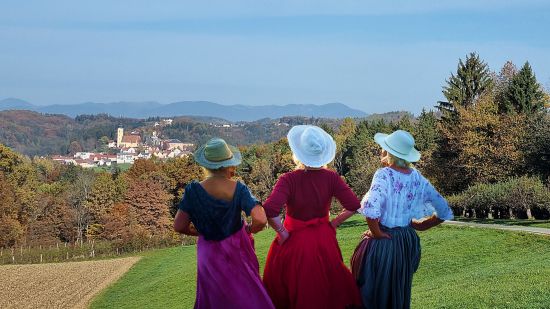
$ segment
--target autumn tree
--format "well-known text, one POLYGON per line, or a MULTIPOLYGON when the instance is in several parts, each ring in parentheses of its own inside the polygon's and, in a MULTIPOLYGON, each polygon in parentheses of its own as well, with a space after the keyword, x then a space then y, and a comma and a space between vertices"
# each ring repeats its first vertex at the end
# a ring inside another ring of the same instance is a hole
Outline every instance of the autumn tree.
POLYGON ((67 152, 67 153, 71 155, 75 155, 77 152, 81 152, 83 151, 83 147, 81 145, 78 141, 72 141, 69 146, 67 152))
POLYGON ((146 178, 144 179, 134 179, 128 185, 124 199, 124 203, 130 207, 130 211, 134 211, 137 217, 138 224, 146 230, 151 235, 155 235, 162 234, 171 230, 170 204, 172 197, 161 184, 155 181, 146 178))
POLYGON ((334 135, 334 139, 337 147, 334 162, 333 164, 336 171, 339 175, 344 175, 348 170, 346 164, 345 165, 348 153, 347 148, 350 140, 356 132, 357 126, 355 122, 352 118, 345 118, 340 126, 339 125, 338 132, 334 135))
POLYGON ((171 159, 163 163, 160 167, 163 174, 167 177, 168 183, 168 191, 172 196, 172 203, 170 209, 171 214, 174 216, 178 205, 181 200, 185 187, 194 180, 200 181, 203 177, 204 173, 202 169, 194 160, 192 156, 183 157, 171 159))
POLYGON ((511 61, 507 61, 501 69, 499 73, 493 76, 494 85, 493 89, 495 100, 498 104, 500 113, 506 113, 510 111, 510 109, 507 105, 505 96, 512 81, 514 77, 518 71, 515 65, 511 61))
POLYGON ((4 172, 0 172, 0 247, 9 247, 14 245, 20 241, 23 235, 24 230, 18 219, 18 206, 16 203, 16 196, 14 192, 14 188, 11 183, 8 182, 4 175, 4 172))
POLYGON ((135 179, 137 179, 150 173, 155 172, 159 170, 159 168, 156 163, 152 160, 142 159, 138 159, 136 160, 135 160, 133 165, 128 169, 127 173, 128 177, 135 179))
POLYGON ((103 217, 112 209, 114 203, 122 199, 122 196, 118 196, 117 193, 116 183, 112 178, 112 174, 103 172, 97 174, 92 185, 90 193, 87 202, 87 206, 92 222, 97 223, 101 222, 103 217))
POLYGON ((3 172, 8 174, 12 172, 13 168, 22 161, 22 158, 8 147, 2 144, 0 144, 0 172, 3 172))
POLYGON ((368 191, 373 176, 377 169, 381 167, 380 158, 380 146, 376 144, 373 138, 376 132, 391 133, 391 128, 383 121, 377 121, 370 123, 367 121, 361 121, 358 125, 355 133, 348 144, 348 148, 349 154, 346 160, 349 170, 344 176, 347 182, 353 190, 358 196, 362 196, 368 191))
POLYGON ((74 182, 69 185, 68 194, 68 203, 71 207, 73 211, 74 217, 73 221, 75 226, 77 238, 81 243, 84 237, 84 233, 88 227, 89 221, 91 217, 88 201, 89 201, 95 176, 93 171, 81 169, 78 174, 74 182))

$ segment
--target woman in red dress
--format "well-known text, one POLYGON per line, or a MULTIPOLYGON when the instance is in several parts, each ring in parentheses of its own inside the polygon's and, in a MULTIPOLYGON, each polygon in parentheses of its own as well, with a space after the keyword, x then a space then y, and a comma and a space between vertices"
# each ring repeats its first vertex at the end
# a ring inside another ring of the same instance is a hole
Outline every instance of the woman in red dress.
POLYGON ((263 205, 270 225, 277 231, 277 235, 270 248, 264 271, 264 284, 276 308, 316 308, 339 309, 361 307, 361 296, 351 273, 343 262, 341 252, 336 239, 336 228, 360 207, 360 203, 356 196, 337 173, 324 167, 334 159, 336 146, 332 137, 320 128, 315 126, 295 126, 289 132, 287 137, 295 159, 300 163, 298 169, 280 176, 271 194, 263 205), (346 210, 330 222, 329 218, 329 207, 334 196, 346 210), (286 206, 285 224, 281 223, 280 212, 286 206))

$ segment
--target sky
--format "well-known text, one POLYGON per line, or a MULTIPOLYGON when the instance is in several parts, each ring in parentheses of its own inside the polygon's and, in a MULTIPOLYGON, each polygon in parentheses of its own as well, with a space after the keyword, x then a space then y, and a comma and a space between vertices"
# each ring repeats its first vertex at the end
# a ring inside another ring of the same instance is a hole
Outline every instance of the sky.
POLYGON ((443 97, 441 90, 450 74, 456 72, 457 62, 471 52, 477 52, 493 71, 498 71, 509 59, 519 68, 528 60, 540 83, 550 89, 550 1, 541 0, 383 1, 320 0, 238 1, 125 1, 75 1, 1 0, 0 5, 0 98, 15 97, 40 105, 92 102, 151 101, 166 103, 187 100, 202 100, 225 104, 266 105, 342 103, 368 113, 404 110, 417 114, 424 108, 430 109, 443 97))

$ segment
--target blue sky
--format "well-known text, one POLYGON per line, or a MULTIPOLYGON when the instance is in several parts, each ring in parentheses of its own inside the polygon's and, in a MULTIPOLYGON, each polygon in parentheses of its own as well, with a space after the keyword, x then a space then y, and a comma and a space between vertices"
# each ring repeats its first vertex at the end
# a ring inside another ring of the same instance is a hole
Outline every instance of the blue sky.
POLYGON ((458 60, 474 50, 497 72, 508 59, 519 67, 526 61, 530 62, 541 84, 550 87, 550 3, 546 1, 422 1, 138 1, 4 1, 0 3, 0 98, 17 97, 38 104, 65 104, 85 102, 148 101, 167 103, 183 100, 207 100, 223 104, 246 104, 250 105, 341 102, 369 113, 402 110, 418 113, 423 107, 430 108, 442 98, 441 89, 451 72, 455 71, 458 60))

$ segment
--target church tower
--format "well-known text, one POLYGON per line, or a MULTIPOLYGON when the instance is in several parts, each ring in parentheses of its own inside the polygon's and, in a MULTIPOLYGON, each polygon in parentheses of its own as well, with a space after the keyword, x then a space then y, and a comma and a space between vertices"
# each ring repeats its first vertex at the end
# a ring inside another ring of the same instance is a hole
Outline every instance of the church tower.
POLYGON ((124 129, 121 127, 120 126, 117 130, 117 147, 121 148, 122 138, 123 140, 124 129))

